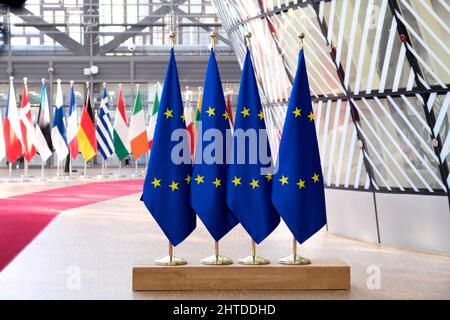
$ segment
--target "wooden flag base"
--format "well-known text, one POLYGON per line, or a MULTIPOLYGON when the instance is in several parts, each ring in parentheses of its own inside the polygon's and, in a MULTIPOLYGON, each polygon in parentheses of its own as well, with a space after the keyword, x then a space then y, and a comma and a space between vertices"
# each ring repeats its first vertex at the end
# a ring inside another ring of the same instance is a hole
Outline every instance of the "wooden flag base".
POLYGON ((170 267, 164 266, 134 266, 132 276, 132 286, 134 291, 176 291, 199 290, 346 290, 350 289, 350 266, 339 260, 313 260, 311 264, 306 266, 273 264, 260 266, 234 265, 224 266, 190 265, 170 267))

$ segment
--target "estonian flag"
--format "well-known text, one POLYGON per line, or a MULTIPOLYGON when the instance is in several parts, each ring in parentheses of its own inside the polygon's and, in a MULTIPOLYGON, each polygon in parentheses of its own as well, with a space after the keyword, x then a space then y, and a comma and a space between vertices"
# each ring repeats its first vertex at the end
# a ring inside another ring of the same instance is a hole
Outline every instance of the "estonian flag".
POLYGON ((272 204, 270 197, 272 185, 272 176, 270 171, 264 173, 264 168, 270 169, 269 163, 263 163, 264 159, 260 157, 263 152, 265 157, 270 160, 271 155, 267 137, 263 110, 262 109, 256 80, 249 50, 247 49, 242 75, 236 112, 231 163, 229 167, 227 190, 227 201, 228 205, 243 226, 257 244, 263 241, 279 224, 280 218, 272 204), (241 155, 245 155, 245 164, 240 164, 241 155), (246 134, 258 140, 250 142, 246 134), (252 164, 251 158, 256 160, 252 164))
POLYGON ((158 115, 149 163, 145 179, 142 198, 147 208, 153 216, 173 246, 180 244, 196 228, 196 216, 190 205, 190 186, 192 166, 190 161, 189 140, 184 120, 183 106, 175 57, 173 48, 171 49, 169 62, 160 103, 158 115), (187 160, 176 164, 176 159, 172 159, 172 153, 187 160), (180 133, 179 140, 173 142, 172 133, 180 133), (176 148, 181 148, 179 153, 175 152, 176 148))
POLYGON ((191 184, 191 203, 193 208, 215 240, 218 241, 229 232, 232 228, 238 224, 237 220, 226 204, 227 172, 227 162, 228 156, 225 143, 228 139, 228 135, 231 137, 228 113, 227 113, 223 91, 219 72, 214 51, 212 48, 207 68, 201 114, 202 131, 206 133, 214 131, 214 135, 209 143, 205 142, 202 143, 202 135, 198 137, 197 147, 195 158, 197 160, 194 165, 191 184))
POLYGON ((279 171, 275 176, 272 197, 273 203, 298 242, 303 243, 323 227, 326 223, 326 214, 323 179, 315 127, 304 53, 302 49, 299 56, 298 67, 288 106, 285 123, 282 135, 278 160, 279 171))

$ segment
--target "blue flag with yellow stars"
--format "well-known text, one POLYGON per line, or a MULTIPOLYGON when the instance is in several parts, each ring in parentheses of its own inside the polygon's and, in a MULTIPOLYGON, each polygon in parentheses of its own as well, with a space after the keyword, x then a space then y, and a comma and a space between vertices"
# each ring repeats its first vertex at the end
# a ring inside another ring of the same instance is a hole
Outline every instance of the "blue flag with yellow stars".
POLYGON ((280 218, 271 201, 270 197, 273 179, 270 171, 265 170, 271 167, 271 155, 266 130, 264 114, 262 109, 252 62, 249 50, 247 49, 241 80, 234 127, 232 152, 229 167, 227 186, 227 204, 254 241, 259 244, 279 225, 280 218))
POLYGON ((191 188, 191 205, 206 227, 214 239, 218 241, 229 232, 232 228, 238 224, 237 219, 229 209, 226 203, 227 160, 229 155, 227 155, 225 142, 231 138, 229 116, 226 110, 225 101, 219 71, 216 60, 214 50, 211 49, 206 75, 203 98, 200 118, 202 126, 202 131, 207 138, 209 136, 208 132, 214 133, 214 138, 208 140, 212 142, 201 141, 203 137, 199 134, 192 177, 191 188))
POLYGON ((326 212, 322 171, 311 100, 305 59, 303 49, 299 55, 298 67, 293 86, 287 110, 286 118, 281 140, 278 158, 278 171, 274 178, 272 198, 273 203, 298 242, 303 243, 323 227, 326 223, 326 212))
POLYGON ((190 181, 192 166, 190 159, 189 141, 185 123, 184 112, 176 63, 173 49, 171 49, 169 62, 160 103, 153 143, 143 189, 142 200, 161 228, 172 245, 177 246, 196 228, 196 216, 190 205, 190 181), (173 135, 180 138, 172 139, 173 135))

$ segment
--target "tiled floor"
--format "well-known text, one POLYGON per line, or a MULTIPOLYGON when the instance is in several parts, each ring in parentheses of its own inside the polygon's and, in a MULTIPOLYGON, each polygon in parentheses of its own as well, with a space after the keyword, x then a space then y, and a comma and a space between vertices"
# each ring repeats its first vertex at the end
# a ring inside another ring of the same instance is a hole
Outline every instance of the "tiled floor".
MULTIPOLYGON (((397 249, 387 248, 372 244, 341 238, 322 231, 301 248, 302 254, 310 258, 339 258, 351 265, 352 290, 348 291, 275 291, 145 292, 136 293, 131 290, 131 269, 134 264, 151 264, 155 258, 166 255, 167 242, 151 216, 139 200, 139 194, 124 197, 63 212, 7 267, 0 274, 0 299, 169 299, 173 298, 192 299, 348 299, 450 299, 450 257, 418 253, 397 249), (371 275, 374 269, 380 271, 380 289, 370 289, 374 279, 371 275)), ((184 243, 175 249, 175 253, 191 261, 197 261, 213 252, 213 241, 200 222, 198 227, 184 243)), ((290 253, 291 237, 286 227, 282 225, 258 248, 258 252, 274 261, 290 253)), ((250 251, 250 241, 244 230, 238 226, 221 242, 221 252, 235 259, 248 255, 250 251)), ((0 184, 0 197, 76 183, 71 180, 36 184, 0 184)))

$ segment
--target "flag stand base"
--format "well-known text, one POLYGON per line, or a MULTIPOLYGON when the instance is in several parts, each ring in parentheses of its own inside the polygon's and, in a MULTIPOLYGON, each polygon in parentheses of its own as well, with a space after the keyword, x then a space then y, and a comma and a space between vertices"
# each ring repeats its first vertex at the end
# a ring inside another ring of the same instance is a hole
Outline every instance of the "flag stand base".
POLYGON ((165 257, 155 260, 155 264, 159 266, 171 266, 186 265, 187 263, 187 261, 185 259, 172 256, 165 256, 165 257))
POLYGON ((248 257, 241 259, 238 260, 238 264, 245 265, 266 265, 270 264, 270 261, 267 259, 263 257, 257 256, 248 256, 248 257))
POLYGON ((228 257, 212 255, 201 260, 201 264, 206 265, 229 265, 233 264, 233 261, 229 258, 228 257))
POLYGON ((300 256, 301 255, 290 255, 290 256, 283 258, 279 260, 279 264, 286 265, 309 265, 311 264, 311 260, 308 259, 300 256))

